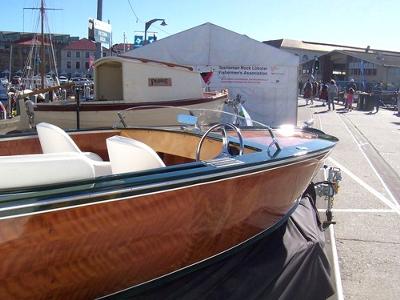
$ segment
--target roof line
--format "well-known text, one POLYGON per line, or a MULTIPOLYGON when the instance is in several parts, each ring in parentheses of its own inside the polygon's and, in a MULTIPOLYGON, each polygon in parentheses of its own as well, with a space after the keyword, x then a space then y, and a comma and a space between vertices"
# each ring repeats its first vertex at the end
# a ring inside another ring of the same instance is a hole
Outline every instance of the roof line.
MULTIPOLYGON (((352 51, 350 49, 354 49, 361 50, 365 51, 368 47, 363 47, 351 46, 328 43, 316 42, 300 40, 287 39, 283 38, 281 39, 277 39, 265 41, 262 41, 265 43, 271 41, 282 41, 283 44, 284 40, 301 42, 304 43, 314 45, 329 46, 334 47, 338 47, 349 48, 349 52, 350 51, 352 51)), ((369 48, 369 51, 376 52, 387 53, 391 53, 400 55, 400 51, 385 50, 379 49, 369 48)), ((314 50, 317 51, 321 51, 319 50, 314 50)))
POLYGON ((332 51, 326 54, 328 54, 333 52, 337 52, 342 54, 351 56, 362 60, 365 61, 369 62, 376 65, 385 65, 382 63, 378 63, 375 61, 373 61, 367 58, 361 58, 355 55, 352 55, 352 53, 347 53, 351 51, 346 52, 346 50, 334 50, 332 51))
POLYGON ((169 67, 179 67, 187 69, 191 71, 193 71, 193 68, 188 66, 167 62, 155 60, 143 58, 134 57, 130 56, 119 55, 115 57, 118 57, 128 59, 138 60, 144 63, 153 62, 165 65, 169 67))
MULTIPOLYGON (((364 50, 368 47, 361 47, 351 46, 335 44, 327 43, 316 42, 304 41, 303 40, 300 42, 316 45, 333 46, 337 46, 341 47, 357 49, 364 50)), ((372 50, 374 49, 369 49, 372 50)))

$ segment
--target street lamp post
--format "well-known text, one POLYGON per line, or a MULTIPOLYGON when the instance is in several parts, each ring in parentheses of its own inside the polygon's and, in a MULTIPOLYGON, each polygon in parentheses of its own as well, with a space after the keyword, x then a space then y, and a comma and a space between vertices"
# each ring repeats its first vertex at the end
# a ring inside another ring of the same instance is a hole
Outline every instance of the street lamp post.
POLYGON ((160 19, 156 18, 158 19, 153 19, 145 23, 144 41, 143 44, 146 45, 147 43, 147 31, 151 25, 152 24, 157 21, 162 21, 161 26, 165 26, 167 25, 165 21, 165 19, 160 19))

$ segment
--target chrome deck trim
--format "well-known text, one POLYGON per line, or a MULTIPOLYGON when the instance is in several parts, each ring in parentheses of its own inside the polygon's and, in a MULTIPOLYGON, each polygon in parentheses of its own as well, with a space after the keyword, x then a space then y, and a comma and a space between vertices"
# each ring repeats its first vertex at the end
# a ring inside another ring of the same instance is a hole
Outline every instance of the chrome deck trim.
MULTIPOLYGON (((156 194, 164 192, 177 190, 194 186, 209 184, 215 182, 219 182, 232 179, 277 169, 291 165, 300 162, 311 160, 315 157, 324 153, 328 154, 332 149, 328 150, 324 150, 300 156, 295 156, 284 160, 269 162, 264 164, 242 168, 240 170, 241 173, 247 173, 245 174, 239 175, 188 185, 151 192, 135 195, 107 200, 103 200, 57 208, 32 212, 28 213, 17 214, 9 216, 0 217, 0 220, 38 214, 84 206, 92 205, 117 201, 122 201, 131 198, 135 198, 147 195, 156 194)), ((195 179, 191 177, 182 179, 168 181, 160 183, 144 185, 139 187, 126 188, 104 192, 90 193, 82 195, 64 197, 56 199, 43 201, 33 203, 4 207, 0 208, 0 212, 3 212, 28 208, 32 208, 49 205, 60 204, 64 202, 72 202, 90 198, 95 198, 108 196, 112 196, 116 194, 133 192, 141 190, 160 188, 173 185, 182 185, 195 179)), ((195 177, 196 180, 208 180, 218 176, 218 177, 230 175, 238 173, 238 169, 229 170, 215 174, 204 175, 195 177)))

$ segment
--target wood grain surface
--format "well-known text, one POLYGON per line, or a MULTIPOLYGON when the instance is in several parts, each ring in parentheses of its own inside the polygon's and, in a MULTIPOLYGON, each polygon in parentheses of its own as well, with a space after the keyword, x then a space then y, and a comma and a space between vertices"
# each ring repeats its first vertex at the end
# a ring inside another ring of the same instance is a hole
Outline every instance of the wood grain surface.
POLYGON ((95 204, 0 220, 0 299, 90 299, 108 294, 149 280, 192 264, 230 248, 273 225, 285 215, 309 183, 316 169, 320 166, 323 156, 283 167, 219 181, 115 201, 95 204))

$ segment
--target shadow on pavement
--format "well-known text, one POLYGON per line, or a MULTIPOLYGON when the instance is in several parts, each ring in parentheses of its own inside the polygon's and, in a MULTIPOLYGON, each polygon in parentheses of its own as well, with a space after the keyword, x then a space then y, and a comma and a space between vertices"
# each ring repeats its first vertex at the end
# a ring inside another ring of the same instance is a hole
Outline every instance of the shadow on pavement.
POLYGON ((322 111, 314 112, 314 114, 321 114, 329 112, 329 110, 326 110, 322 111))
POLYGON ((376 110, 375 112, 371 111, 368 112, 363 114, 368 115, 373 115, 377 114, 376 110))
POLYGON ((345 108, 339 108, 335 111, 340 114, 348 113, 349 111, 345 108))

